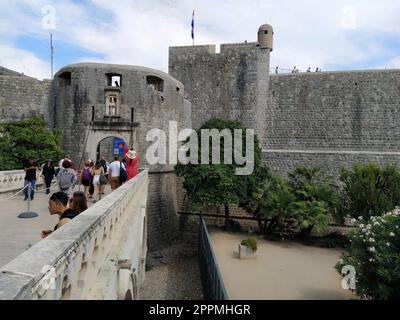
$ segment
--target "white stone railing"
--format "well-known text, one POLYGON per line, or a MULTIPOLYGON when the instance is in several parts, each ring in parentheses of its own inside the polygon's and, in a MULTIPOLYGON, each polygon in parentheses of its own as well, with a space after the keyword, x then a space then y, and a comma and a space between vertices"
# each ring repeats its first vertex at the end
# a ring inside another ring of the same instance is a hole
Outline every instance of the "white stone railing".
POLYGON ((0 269, 0 300, 25 299, 41 300, 76 299, 134 299, 138 297, 139 289, 144 280, 147 243, 146 207, 148 188, 148 171, 144 170, 137 176, 75 218, 45 239, 41 241, 8 264, 0 269))
POLYGON ((15 170, 13 171, 0 171, 0 193, 3 193, 15 191, 23 188, 24 183, 25 173, 23 170, 15 170))
MULTIPOLYGON (((0 171, 0 194, 8 193, 20 190, 22 189, 24 185, 25 171, 23 170, 14 170, 12 171, 0 171)), ((37 177, 37 185, 39 186, 43 184, 41 179, 40 178, 40 172, 38 172, 37 177)))

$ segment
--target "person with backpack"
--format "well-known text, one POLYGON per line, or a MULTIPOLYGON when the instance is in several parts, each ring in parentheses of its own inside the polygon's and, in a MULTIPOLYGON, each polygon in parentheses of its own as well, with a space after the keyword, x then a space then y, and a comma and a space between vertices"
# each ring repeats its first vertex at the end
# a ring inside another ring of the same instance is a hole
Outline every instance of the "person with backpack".
POLYGON ((71 169, 72 165, 72 162, 68 160, 64 160, 62 166, 57 176, 60 191, 64 192, 69 198, 72 194, 72 191, 75 185, 77 179, 75 171, 71 169))
POLYGON ((91 174, 91 168, 92 170, 91 162, 87 161, 86 161, 84 165, 84 168, 82 172, 81 180, 82 184, 84 187, 84 195, 88 198, 89 198, 89 194, 88 192, 90 188, 91 183, 93 178, 91 174))
POLYGON ((110 165, 109 168, 109 179, 112 191, 116 190, 117 188, 121 186, 122 183, 126 181, 126 177, 124 177, 124 172, 126 176, 126 174, 125 167, 120 160, 118 155, 115 155, 114 160, 110 165))

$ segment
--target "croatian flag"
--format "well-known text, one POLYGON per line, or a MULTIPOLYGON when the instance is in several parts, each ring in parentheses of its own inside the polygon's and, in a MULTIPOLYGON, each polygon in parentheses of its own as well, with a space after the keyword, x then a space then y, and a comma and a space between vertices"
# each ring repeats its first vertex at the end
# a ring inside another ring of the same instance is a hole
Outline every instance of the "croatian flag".
POLYGON ((191 36, 194 42, 194 9, 193 12, 191 26, 192 27, 191 36))

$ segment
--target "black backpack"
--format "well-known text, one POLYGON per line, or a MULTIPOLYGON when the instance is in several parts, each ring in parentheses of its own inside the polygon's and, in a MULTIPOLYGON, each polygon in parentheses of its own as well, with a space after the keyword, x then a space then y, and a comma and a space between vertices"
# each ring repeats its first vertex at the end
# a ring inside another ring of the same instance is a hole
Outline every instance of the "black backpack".
POLYGON ((120 182, 121 184, 126 182, 128 178, 127 175, 127 173, 122 164, 122 162, 120 162, 120 173, 119 178, 120 176, 120 182))

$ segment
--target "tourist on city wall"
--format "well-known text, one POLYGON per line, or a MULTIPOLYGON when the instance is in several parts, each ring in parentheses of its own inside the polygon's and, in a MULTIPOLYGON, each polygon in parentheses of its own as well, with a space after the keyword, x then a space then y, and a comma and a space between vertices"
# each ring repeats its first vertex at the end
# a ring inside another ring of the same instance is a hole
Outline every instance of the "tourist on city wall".
POLYGON ((120 160, 118 155, 115 155, 114 160, 110 165, 109 168, 109 179, 112 191, 116 190, 121 184, 121 183, 126 181, 121 181, 121 169, 126 170, 124 165, 120 160))
POLYGON ((89 197, 90 190, 90 186, 92 183, 93 178, 91 174, 92 165, 91 162, 87 161, 86 161, 84 165, 84 168, 82 172, 81 178, 81 182, 84 187, 84 195, 87 197, 89 197), (89 190, 89 194, 88 192, 89 190))
POLYGON ((87 198, 84 192, 78 191, 79 192, 75 192, 70 200, 70 208, 78 214, 79 214, 88 209, 87 200, 87 198))
MULTIPOLYGON (((93 183, 95 190, 96 191, 97 191, 98 196, 98 200, 100 201, 102 197, 102 188, 101 177, 104 176, 104 172, 105 173, 100 161, 97 161, 95 165, 92 169, 91 172, 92 177, 93 175, 93 183)), ((97 200, 92 201, 95 203, 96 201, 97 200)))
POLYGON ((43 165, 42 170, 42 176, 46 190, 46 194, 50 194, 50 190, 52 181, 54 179, 55 173, 55 168, 52 159, 48 159, 46 163, 43 165))
MULTIPOLYGON (((63 192, 57 192, 52 195, 49 200, 48 204, 48 208, 51 215, 59 215, 59 221, 55 227, 54 226, 54 231, 60 228, 64 225, 69 222, 78 215, 74 210, 68 207, 69 201, 68 196, 63 192)), ((53 231, 51 230, 45 230, 41 232, 41 237, 44 238, 51 234, 53 231)))
POLYGON ((138 165, 139 157, 136 152, 133 146, 125 153, 125 154, 124 158, 126 162, 126 165, 127 179, 130 180, 136 176, 138 172, 138 165))
POLYGON ((59 170, 63 167, 63 162, 66 160, 70 161, 70 159, 68 155, 65 155, 64 158, 59 161, 58 168, 56 171, 56 175, 58 175, 59 170))
MULTIPOLYGON (((93 182, 93 175, 90 181, 89 192, 89 198, 87 199, 93 199, 94 192, 95 190, 93 182)), ((92 172, 92 168, 94 167, 94 163, 93 161, 89 159, 88 162, 90 165, 90 172, 92 172)))
POLYGON ((73 163, 69 160, 64 160, 62 166, 57 176, 58 181, 59 189, 63 192, 69 197, 72 195, 73 189, 75 185, 77 177, 76 176, 76 172, 71 168, 73 163))
POLYGON ((29 159, 26 164, 24 168, 25 173, 24 188, 24 194, 25 196, 24 201, 28 200, 29 195, 30 193, 30 199, 34 201, 35 190, 36 186, 37 172, 38 166, 37 162, 31 159, 29 159))
MULTIPOLYGON (((108 179, 109 179, 108 172, 109 164, 105 158, 104 156, 103 156, 100 161, 101 165, 103 168, 105 177, 108 179)), ((105 192, 105 185, 101 185, 101 192, 104 196, 105 192)))

